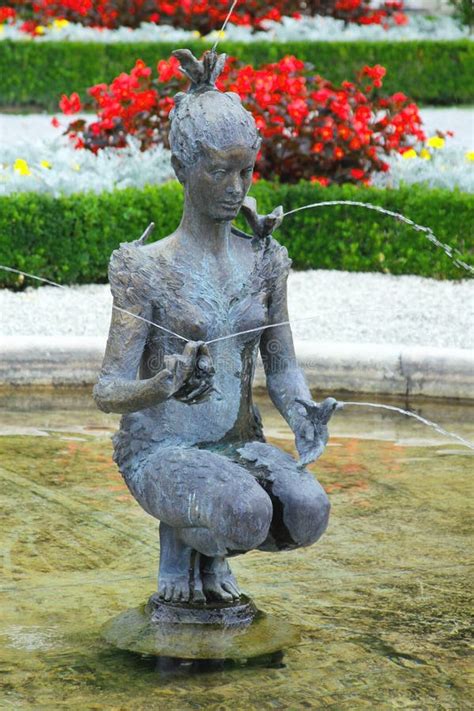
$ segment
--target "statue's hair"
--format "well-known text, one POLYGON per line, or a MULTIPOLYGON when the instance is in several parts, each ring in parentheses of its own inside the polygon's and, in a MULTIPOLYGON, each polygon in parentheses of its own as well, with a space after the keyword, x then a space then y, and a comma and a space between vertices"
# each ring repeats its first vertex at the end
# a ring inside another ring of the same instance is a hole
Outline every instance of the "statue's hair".
POLYGON ((215 87, 215 82, 225 64, 226 56, 211 51, 205 53, 202 60, 195 59, 189 50, 177 50, 173 53, 180 60, 182 72, 192 81, 187 93, 180 92, 175 97, 175 107, 170 114, 171 124, 169 139, 172 152, 185 167, 195 164, 202 152, 203 146, 219 149, 235 145, 243 145, 258 151, 261 139, 253 117, 242 105, 239 96, 233 92, 221 92, 215 87))

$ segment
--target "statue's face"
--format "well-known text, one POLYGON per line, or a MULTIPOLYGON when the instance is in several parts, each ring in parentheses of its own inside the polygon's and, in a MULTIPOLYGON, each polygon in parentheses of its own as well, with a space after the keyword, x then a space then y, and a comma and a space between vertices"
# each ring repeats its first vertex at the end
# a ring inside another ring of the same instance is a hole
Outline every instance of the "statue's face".
POLYGON ((231 221, 236 217, 252 182, 252 175, 257 153, 255 149, 242 146, 233 146, 225 149, 216 149, 209 147, 204 147, 201 157, 196 165, 187 169, 185 181, 187 197, 191 202, 196 210, 217 221, 231 221))

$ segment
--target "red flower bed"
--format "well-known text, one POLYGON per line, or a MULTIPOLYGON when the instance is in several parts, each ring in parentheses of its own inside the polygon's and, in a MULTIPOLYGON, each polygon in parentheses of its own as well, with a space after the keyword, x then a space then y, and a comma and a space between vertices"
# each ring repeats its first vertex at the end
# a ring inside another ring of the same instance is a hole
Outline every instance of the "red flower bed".
MULTIPOLYGON (((120 0, 33 0, 7 0, 0 10, 0 22, 13 18, 12 9, 27 20, 23 26, 24 31, 34 35, 37 25, 47 25, 52 18, 61 18, 89 26, 115 28, 122 26, 138 27, 142 21, 173 25, 178 28, 198 31, 203 35, 221 27, 229 8, 229 0, 120 0)), ((321 14, 361 24, 382 24, 388 27, 392 22, 400 24, 406 22, 401 0, 387 0, 381 7, 373 8, 370 0, 276 0, 270 6, 266 0, 247 0, 236 5, 231 17, 231 23, 260 28, 265 20, 280 20, 283 15, 292 16, 321 14)))
MULTIPOLYGON (((332 183, 367 183, 372 172, 388 170, 383 158, 394 152, 404 152, 417 142, 425 139, 417 106, 403 94, 384 95, 381 91, 385 69, 379 65, 362 68, 354 82, 346 81, 337 86, 312 72, 312 68, 293 56, 288 56, 278 62, 258 69, 230 60, 218 82, 219 89, 234 91, 239 94, 245 107, 252 112, 263 137, 262 146, 257 160, 256 177, 293 183, 303 179, 317 181, 325 185, 332 183)), ((186 84, 178 67, 178 61, 173 57, 168 61, 158 61, 156 80, 152 76, 152 70, 139 59, 130 74, 122 73, 110 85, 100 84, 89 89, 97 111, 97 120, 89 124, 82 120, 73 121, 66 131, 77 148, 85 148, 95 152, 107 146, 124 147, 129 135, 136 136, 143 151, 156 144, 168 145, 169 113, 174 104, 172 96, 186 84)), ((78 94, 61 98, 60 107, 67 115, 81 110, 78 94)))
POLYGON ((354 22, 360 24, 379 24, 387 26, 394 24, 402 25, 407 23, 407 18, 403 11, 403 2, 399 0, 388 0, 377 7, 371 7, 371 0, 307 0, 306 5, 306 13, 313 15, 320 15, 331 16, 349 22, 354 22))
POLYGON ((6 6, 0 6, 0 24, 16 19, 16 12, 14 8, 6 6))

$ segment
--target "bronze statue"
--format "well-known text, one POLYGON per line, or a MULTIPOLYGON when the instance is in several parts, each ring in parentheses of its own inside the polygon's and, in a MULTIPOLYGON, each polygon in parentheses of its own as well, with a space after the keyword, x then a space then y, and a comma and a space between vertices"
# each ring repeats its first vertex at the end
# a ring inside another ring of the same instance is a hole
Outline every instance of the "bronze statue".
POLYGON ((133 496, 148 513, 160 520, 160 557, 158 595, 164 601, 178 602, 233 601, 241 595, 227 558, 252 550, 278 551, 311 545, 326 531, 330 505, 323 488, 303 466, 319 456, 327 443, 327 422, 338 403, 330 398, 320 406, 311 402, 311 395, 296 361, 290 326, 264 327, 288 320, 286 285, 291 262, 286 251, 270 234, 283 218, 279 209, 267 216, 258 216, 254 201, 246 199, 260 142, 254 119, 242 106, 237 94, 219 92, 214 85, 226 58, 208 51, 200 62, 187 49, 174 52, 191 82, 189 92, 178 94, 172 116, 170 140, 174 170, 184 189, 184 210, 180 225, 170 236, 146 246, 142 240, 124 244, 111 255, 109 278, 115 306, 102 370, 93 394, 101 410, 123 413, 120 430, 114 438, 115 459, 133 496), (301 461, 265 442, 259 413, 252 401, 252 380, 259 348, 263 359, 270 397, 294 432, 301 461), (231 225, 242 207, 253 232, 252 239, 231 225))

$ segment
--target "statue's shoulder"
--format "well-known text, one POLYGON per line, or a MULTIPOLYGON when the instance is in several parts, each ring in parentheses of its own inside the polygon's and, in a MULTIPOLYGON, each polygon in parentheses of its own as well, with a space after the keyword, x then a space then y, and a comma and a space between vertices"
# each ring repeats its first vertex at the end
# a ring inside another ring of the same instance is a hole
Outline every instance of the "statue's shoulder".
POLYGON ((109 262, 108 275, 110 286, 114 298, 121 300, 125 299, 128 303, 138 303, 147 292, 153 278, 153 266, 148 249, 140 239, 130 242, 122 243, 117 249, 113 251, 109 262))
POLYGON ((290 270, 292 263, 292 261, 288 254, 287 248, 279 243, 275 238, 270 237, 266 246, 263 262, 265 276, 272 282, 281 278, 286 278, 290 270))

